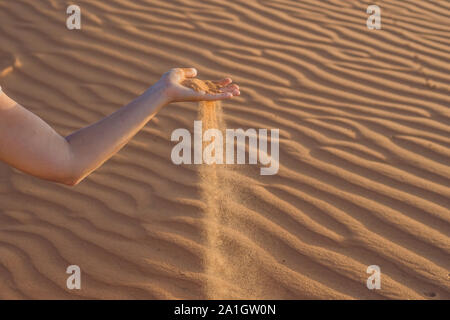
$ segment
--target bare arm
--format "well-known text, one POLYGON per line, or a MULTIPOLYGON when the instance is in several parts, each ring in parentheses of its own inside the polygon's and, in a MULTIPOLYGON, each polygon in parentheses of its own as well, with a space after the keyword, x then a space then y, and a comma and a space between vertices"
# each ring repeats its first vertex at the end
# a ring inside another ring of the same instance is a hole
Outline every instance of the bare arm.
POLYGON ((222 87, 223 93, 215 94, 198 93, 181 85, 183 79, 195 77, 197 73, 195 69, 173 69, 167 73, 154 85, 138 98, 109 116, 92 125, 79 130, 64 138, 55 131, 45 122, 34 114, 24 108, 0 91, 0 159, 14 167, 29 174, 40 178, 70 185, 77 184, 117 152, 166 104, 177 101, 191 101, 227 99, 239 94, 239 89, 236 85, 232 85, 230 79, 225 79, 218 82, 222 87))

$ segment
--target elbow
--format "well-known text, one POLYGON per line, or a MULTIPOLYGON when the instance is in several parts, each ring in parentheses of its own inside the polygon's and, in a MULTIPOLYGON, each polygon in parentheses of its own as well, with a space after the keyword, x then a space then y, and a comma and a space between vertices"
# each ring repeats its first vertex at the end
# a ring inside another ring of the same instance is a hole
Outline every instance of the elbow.
POLYGON ((78 185, 83 179, 65 179, 61 181, 59 181, 59 182, 65 185, 70 187, 74 187, 78 185))
POLYGON ((70 187, 74 187, 78 185, 83 181, 85 177, 84 176, 72 175, 74 176, 70 176, 63 178, 65 179, 61 179, 58 182, 70 187))
POLYGON ((74 187, 81 183, 87 175, 84 171, 82 167, 79 166, 79 161, 77 161, 69 147, 68 155, 66 161, 61 162, 63 163, 59 171, 60 172, 58 181, 57 182, 70 187, 74 187))
POLYGON ((73 172, 69 172, 60 176, 57 180, 56 178, 56 182, 70 187, 74 187, 81 183, 84 179, 86 176, 87 175, 78 174, 73 172))
POLYGON ((39 179, 44 180, 55 183, 72 187, 74 187, 81 183, 84 180, 85 176, 77 175, 71 173, 63 172, 52 172, 48 174, 40 172, 36 173, 37 172, 27 171, 23 170, 24 173, 31 175, 39 179))

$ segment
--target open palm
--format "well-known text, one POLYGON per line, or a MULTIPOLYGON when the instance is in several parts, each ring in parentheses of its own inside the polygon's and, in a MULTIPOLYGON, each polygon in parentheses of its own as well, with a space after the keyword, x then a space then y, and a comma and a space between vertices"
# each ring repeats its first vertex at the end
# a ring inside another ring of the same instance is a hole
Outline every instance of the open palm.
POLYGON ((182 84, 187 80, 195 78, 197 75, 197 70, 194 68, 175 68, 165 73, 159 81, 165 86, 167 95, 170 102, 193 101, 210 101, 230 99, 232 97, 240 95, 239 86, 235 84, 232 84, 232 80, 228 78, 211 82, 216 89, 215 92, 207 92, 204 90, 197 91, 182 84))

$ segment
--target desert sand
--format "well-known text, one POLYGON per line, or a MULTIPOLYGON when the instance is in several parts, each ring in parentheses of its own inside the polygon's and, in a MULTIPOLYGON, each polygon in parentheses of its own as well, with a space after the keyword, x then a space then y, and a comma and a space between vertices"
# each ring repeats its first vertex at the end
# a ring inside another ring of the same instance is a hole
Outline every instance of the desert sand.
POLYGON ((159 79, 160 75, 174 67, 197 67, 201 79, 231 78, 241 86, 242 95, 204 114, 196 103, 177 103, 166 107, 127 146, 81 184, 73 188, 38 180, 0 163, 0 299, 219 299, 223 298, 288 299, 450 299, 450 1, 263 0, 108 0, 79 0, 71 2, 82 7, 82 30, 66 29, 66 2, 57 0, 17 0, 0 2, 0 84, 8 95, 40 116, 64 135, 96 121, 123 106, 159 79), (222 128, 280 128, 280 167, 277 176, 260 176, 258 166, 173 165, 171 133, 178 128, 192 129, 194 120, 202 118, 222 128), (382 7, 382 30, 368 30, 366 7, 373 3, 382 7), (82 290, 69 290, 66 286, 68 265, 79 265, 82 273, 82 290), (377 264, 381 270, 381 290, 368 290, 366 267, 377 264))

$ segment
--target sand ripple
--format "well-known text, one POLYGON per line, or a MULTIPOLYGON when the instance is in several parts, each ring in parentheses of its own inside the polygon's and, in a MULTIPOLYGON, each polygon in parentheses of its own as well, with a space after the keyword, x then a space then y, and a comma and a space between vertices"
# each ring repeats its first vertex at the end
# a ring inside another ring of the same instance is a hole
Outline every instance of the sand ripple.
POLYGON ((127 147, 76 188, 72 189, 30 178, 0 164, 0 299, 11 298, 123 298, 152 299, 239 298, 450 299, 450 238, 450 61, 450 7, 447 1, 383 1, 383 31, 367 31, 364 1, 235 0, 231 1, 145 0, 76 1, 82 7, 83 23, 81 32, 65 29, 64 3, 58 0, 19 0, 0 2, 0 32, 1 44, 0 83, 9 94, 50 123, 64 135, 112 112, 143 91, 169 68, 179 66, 195 66, 203 79, 231 76, 243 88, 241 97, 223 104, 223 118, 228 128, 280 128, 280 170, 277 176, 259 176, 259 168, 252 166, 216 170, 205 183, 205 168, 173 165, 170 160, 172 130, 180 127, 193 129, 193 121, 199 117, 196 104, 175 104, 164 109, 127 147), (82 290, 72 292, 66 288, 66 268, 73 263, 82 269, 82 290), (370 291, 365 287, 367 266, 375 264, 382 268, 382 290, 370 291))

